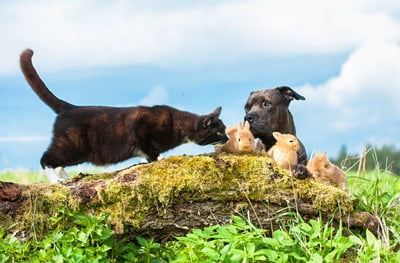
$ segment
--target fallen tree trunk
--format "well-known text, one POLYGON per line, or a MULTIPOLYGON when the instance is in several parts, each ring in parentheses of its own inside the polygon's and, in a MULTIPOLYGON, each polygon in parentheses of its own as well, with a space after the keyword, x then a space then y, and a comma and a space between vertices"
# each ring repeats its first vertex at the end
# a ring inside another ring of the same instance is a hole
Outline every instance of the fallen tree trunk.
POLYGON ((104 212, 108 213, 110 222, 117 234, 151 236, 159 240, 186 233, 193 228, 200 228, 212 225, 230 223, 232 214, 240 214, 252 220, 255 225, 269 230, 276 229, 287 216, 282 216, 283 212, 291 211, 300 213, 304 218, 315 218, 319 216, 328 219, 334 217, 336 222, 342 221, 346 226, 367 229, 377 234, 378 226, 378 219, 367 212, 354 211, 354 204, 348 193, 334 186, 322 184, 311 179, 299 180, 294 178, 288 173, 274 166, 268 157, 260 155, 246 155, 240 156, 223 154, 202 156, 175 156, 153 163, 134 166, 124 170, 111 173, 92 175, 81 174, 62 184, 52 185, 42 183, 31 185, 20 185, 4 182, 0 183, 0 227, 4 229, 13 226, 13 230, 27 236, 44 234, 53 227, 49 219, 57 214, 62 207, 70 211, 98 215, 104 212))

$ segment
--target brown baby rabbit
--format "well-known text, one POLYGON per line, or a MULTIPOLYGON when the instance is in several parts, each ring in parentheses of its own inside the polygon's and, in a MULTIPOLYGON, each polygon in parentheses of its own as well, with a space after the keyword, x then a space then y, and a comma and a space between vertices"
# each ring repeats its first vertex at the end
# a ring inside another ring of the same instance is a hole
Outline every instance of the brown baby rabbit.
POLYGON ((236 126, 230 127, 226 129, 226 133, 230 139, 221 147, 215 147, 216 152, 237 153, 241 154, 254 152, 255 146, 254 141, 254 137, 251 132, 249 123, 246 121, 244 127, 241 122, 236 126))
POLYGON ((279 132, 273 132, 273 136, 277 141, 275 145, 271 147, 267 154, 274 160, 275 164, 281 168, 291 171, 297 164, 298 157, 297 156, 297 150, 299 149, 300 145, 297 139, 294 135, 288 134, 282 134, 279 132))
POLYGON ((313 159, 309 161, 307 167, 308 171, 312 174, 312 177, 319 181, 330 184, 333 183, 339 186, 343 190, 347 190, 347 179, 343 171, 335 165, 331 163, 327 157, 327 153, 326 152, 322 153, 317 153, 313 159))

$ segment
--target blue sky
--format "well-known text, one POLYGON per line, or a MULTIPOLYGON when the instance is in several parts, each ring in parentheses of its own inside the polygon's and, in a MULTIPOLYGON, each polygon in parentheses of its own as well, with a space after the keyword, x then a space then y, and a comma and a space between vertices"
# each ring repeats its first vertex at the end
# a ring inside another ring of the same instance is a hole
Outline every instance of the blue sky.
MULTIPOLYGON (((399 144, 400 123, 400 3, 395 1, 276 1, 167 1, 88 1, 0 1, 0 33, 3 39, 0 51, 0 94, 2 101, 0 108, 0 169, 9 168, 39 169, 40 156, 49 143, 55 114, 36 97, 25 82, 18 67, 19 54, 28 47, 35 51, 34 63, 48 87, 59 97, 76 105, 109 105, 116 106, 166 104, 201 114, 210 112, 219 106, 223 107, 222 118, 226 124, 232 125, 243 119, 243 105, 251 91, 288 85, 306 97, 306 101, 292 102, 291 109, 297 125, 298 136, 304 143, 309 152, 315 150, 326 151, 335 156, 342 144, 347 144, 352 152, 357 152, 366 142, 399 144)), ((210 151, 211 147, 185 145, 166 154, 198 153, 210 151)), ((134 159, 120 165, 127 165, 140 160, 134 159)))

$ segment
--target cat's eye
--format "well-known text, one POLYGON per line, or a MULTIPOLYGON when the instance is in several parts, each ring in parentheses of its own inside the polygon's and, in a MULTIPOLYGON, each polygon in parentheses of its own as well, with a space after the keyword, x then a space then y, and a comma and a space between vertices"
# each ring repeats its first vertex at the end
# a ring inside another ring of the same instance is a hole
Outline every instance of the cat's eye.
POLYGON ((217 132, 218 137, 219 136, 223 136, 223 133, 221 132, 217 132))

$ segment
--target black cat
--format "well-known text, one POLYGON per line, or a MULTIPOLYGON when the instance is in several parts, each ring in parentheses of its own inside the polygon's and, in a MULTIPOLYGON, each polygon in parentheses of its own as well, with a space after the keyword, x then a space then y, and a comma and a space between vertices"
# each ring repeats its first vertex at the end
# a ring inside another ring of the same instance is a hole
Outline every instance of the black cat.
POLYGON ((52 142, 41 158, 41 164, 43 168, 47 167, 51 168, 62 167, 88 162, 98 165, 112 164, 126 160, 132 157, 139 156, 145 157, 149 161, 156 161, 160 153, 164 152, 184 143, 191 142, 201 145, 224 143, 228 140, 225 131, 225 126, 219 118, 221 107, 207 115, 198 115, 180 110, 167 106, 160 106, 146 107, 142 106, 121 108, 117 107, 87 106, 75 106, 56 97, 46 86, 37 73, 32 64, 33 51, 29 49, 21 53, 20 62, 22 71, 29 84, 38 96, 51 108, 58 114, 54 126, 52 142))

